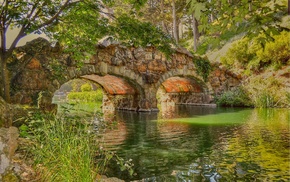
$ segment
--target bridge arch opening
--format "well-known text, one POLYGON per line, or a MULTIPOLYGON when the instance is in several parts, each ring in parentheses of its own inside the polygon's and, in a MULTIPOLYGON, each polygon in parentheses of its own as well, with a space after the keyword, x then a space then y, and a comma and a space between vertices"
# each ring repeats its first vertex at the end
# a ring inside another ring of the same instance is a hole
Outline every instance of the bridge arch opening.
POLYGON ((189 105, 209 105, 211 101, 211 97, 209 93, 209 89, 208 89, 206 84, 197 78, 190 76, 185 77, 181 76, 174 76, 167 79, 161 83, 157 91, 157 100, 159 108, 162 112, 169 113, 170 113, 174 112, 175 106, 176 105, 180 105, 184 104, 189 105))
MULTIPOLYGON (((102 92, 102 97, 101 101, 97 99, 99 96, 95 94, 80 94, 79 93, 80 97, 91 97, 96 99, 95 104, 100 108, 94 108, 106 114, 112 114, 116 109, 121 110, 132 110, 137 111, 139 108, 139 103, 143 93, 142 89, 138 85, 127 79, 121 77, 110 75, 101 76, 93 74, 89 75, 84 75, 77 79, 74 79, 62 85, 59 90, 56 91, 54 95, 53 102, 57 104, 59 100, 60 101, 64 101, 66 102, 71 98, 68 96, 72 95, 72 91, 81 93, 82 91, 81 87, 86 84, 90 85, 92 89, 91 92, 102 92), (73 84, 77 85, 78 89, 73 89, 73 84)), ((91 98, 90 102, 95 102, 91 98)))

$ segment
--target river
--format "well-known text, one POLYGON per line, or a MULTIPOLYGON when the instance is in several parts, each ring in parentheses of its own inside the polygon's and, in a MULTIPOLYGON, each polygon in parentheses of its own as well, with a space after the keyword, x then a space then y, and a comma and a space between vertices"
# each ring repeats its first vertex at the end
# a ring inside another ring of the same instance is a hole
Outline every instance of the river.
POLYGON ((289 109, 256 109, 234 108, 220 108, 189 106, 177 106, 176 108, 164 109, 157 113, 140 113, 124 111, 117 111, 114 120, 116 121, 114 127, 107 128, 101 135, 101 146, 107 150, 114 152, 120 157, 129 162, 126 166, 130 166, 133 170, 133 175, 129 175, 127 170, 122 171, 120 165, 113 161, 108 164, 108 168, 104 174, 110 177, 116 177, 128 181, 196 181, 290 181, 290 130, 289 126, 290 122, 290 113, 289 109))

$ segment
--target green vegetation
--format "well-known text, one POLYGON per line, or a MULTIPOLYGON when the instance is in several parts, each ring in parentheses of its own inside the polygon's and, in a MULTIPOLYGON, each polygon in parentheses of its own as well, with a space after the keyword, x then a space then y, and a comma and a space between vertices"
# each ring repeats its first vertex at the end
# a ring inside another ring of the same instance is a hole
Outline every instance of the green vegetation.
MULTIPOLYGON (((115 154, 102 148, 98 142, 98 138, 94 129, 95 125, 85 117, 72 115, 69 108, 64 110, 61 114, 57 116, 40 113, 31 114, 25 121, 23 125, 19 127, 20 133, 20 137, 29 139, 29 143, 25 145, 21 148, 22 152, 26 151, 27 157, 33 161, 38 176, 36 177, 42 181, 68 181, 77 182, 81 181, 92 182, 96 181, 104 171, 109 161, 112 160, 118 163, 121 170, 127 170, 131 176, 133 172, 131 161, 126 161, 115 154)), ((97 116, 100 122, 98 126, 101 130, 102 127, 109 127, 109 124, 104 122, 100 116, 97 116)))
MULTIPOLYGON (((220 59, 222 63, 235 72, 240 72, 248 78, 243 84, 246 92, 251 103, 256 107, 290 107, 289 96, 289 91, 286 86, 287 76, 283 77, 275 77, 277 71, 283 69, 286 74, 289 69, 290 57, 290 46, 289 42, 290 38, 290 32, 283 31, 276 35, 272 35, 272 41, 263 41, 266 36, 265 33, 260 33, 258 37, 251 39, 249 37, 245 37, 235 42, 228 51, 225 56, 220 59)), ((225 93, 217 100, 220 102, 225 103, 229 93, 225 93)))
POLYGON ((67 98, 70 103, 81 102, 102 102, 103 94, 102 90, 98 89, 100 90, 93 91, 77 92, 70 92, 67 96, 67 98))
POLYGON ((273 76, 264 77, 262 76, 256 76, 250 79, 249 79, 248 83, 245 83, 245 87, 249 94, 249 96, 253 103, 256 107, 290 107, 289 92, 282 81, 278 79, 273 76))
POLYGON ((74 83, 73 88, 74 91, 68 93, 67 98, 67 102, 69 103, 63 103, 58 107, 59 112, 63 112, 63 110, 65 110, 69 109, 71 114, 75 114, 79 115, 97 113, 97 112, 101 112, 101 108, 103 99, 103 92, 101 88, 96 88, 96 90, 93 90, 92 85, 89 83, 83 83, 79 85, 81 91, 77 91, 78 86, 77 82, 72 82, 74 83))
POLYGON ((238 107, 247 107, 252 106, 252 104, 249 97, 247 92, 246 91, 243 87, 238 87, 240 88, 236 88, 236 89, 224 92, 222 95, 216 98, 216 103, 220 106, 238 107))
POLYGON ((20 129, 22 137, 29 137, 33 142, 34 146, 29 146, 28 150, 32 156, 38 173, 41 180, 46 181, 94 181, 97 175, 104 167, 104 162, 95 163, 95 160, 97 156, 101 154, 97 143, 95 134, 91 132, 91 124, 79 117, 70 117, 66 114, 56 117, 49 115, 45 115, 38 113, 40 114, 34 114, 27 118, 26 123, 20 129))
POLYGON ((243 85, 243 86, 237 89, 225 92, 221 95, 216 98, 216 103, 221 106, 231 106, 229 107, 239 106, 237 107, 245 106, 247 107, 252 106, 260 108, 279 107, 286 107, 284 108, 290 107, 290 93, 284 85, 283 80, 280 80, 271 75, 267 77, 263 76, 255 75, 247 80, 243 85))
POLYGON ((87 83, 81 85, 81 92, 75 92, 77 91, 70 92, 68 93, 67 98, 68 104, 62 104, 60 110, 64 110, 62 108, 66 109, 67 107, 71 109, 71 113, 77 114, 81 114, 92 113, 100 112, 102 104, 103 98, 103 92, 101 89, 93 90, 91 84, 87 83))
POLYGON ((62 113, 63 111, 68 109, 70 110, 70 114, 73 115, 84 116, 89 115, 96 114, 100 112, 102 112, 101 105, 102 107, 102 102, 73 102, 69 103, 65 103, 58 105, 58 113, 62 113))
POLYGON ((289 51, 290 53, 290 46, 289 42, 290 38, 290 32, 283 31, 281 34, 276 35, 272 35, 273 41, 265 42, 261 42, 265 36, 265 34, 261 34, 257 37, 251 40, 250 38, 246 37, 240 40, 236 41, 228 51, 225 56, 221 57, 221 62, 229 68, 238 70, 240 69, 244 70, 244 74, 248 75, 253 72, 258 72, 267 67, 273 67, 278 70, 281 66, 289 64, 290 56, 289 51))
POLYGON ((87 83, 83 84, 81 87, 81 91, 84 92, 88 92, 92 91, 92 87, 91 84, 87 83))
POLYGON ((211 70, 212 70, 210 62, 207 58, 197 57, 199 58, 194 58, 194 60, 193 61, 197 70, 197 73, 202 76, 203 80, 206 81, 207 81, 209 75, 211 70))

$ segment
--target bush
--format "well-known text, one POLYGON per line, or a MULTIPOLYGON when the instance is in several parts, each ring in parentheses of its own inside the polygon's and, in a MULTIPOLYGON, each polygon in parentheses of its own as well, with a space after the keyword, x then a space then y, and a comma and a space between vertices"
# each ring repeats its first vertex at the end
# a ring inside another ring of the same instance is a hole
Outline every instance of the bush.
POLYGON ((252 103, 251 103, 248 95, 245 89, 241 87, 238 87, 238 88, 228 91, 224 92, 223 94, 216 98, 216 103, 220 106, 241 107, 247 107, 252 106, 252 103))
POLYGON ((256 76, 256 77, 249 79, 247 83, 245 83, 245 87, 247 90, 249 94, 249 96, 253 103, 255 107, 261 107, 265 108, 272 107, 290 107, 289 91, 287 91, 287 87, 285 87, 283 81, 282 81, 278 79, 273 76, 270 76, 266 78, 262 76, 256 76))
POLYGON ((234 43, 233 44, 231 48, 229 49, 224 57, 221 57, 221 62, 228 67, 233 66, 236 68, 241 69, 245 69, 249 66, 247 65, 253 61, 256 61, 256 52, 261 49, 262 49, 262 47, 257 41, 257 39, 255 39, 251 41, 249 38, 245 37, 245 38, 239 40, 234 43))
POLYGON ((247 70, 244 72, 249 74, 252 71, 257 71, 261 68, 271 65, 278 68, 289 63, 290 57, 290 46, 289 42, 290 38, 290 32, 283 31, 278 35, 273 35, 273 41, 266 42, 265 34, 261 34, 257 37, 251 40, 247 37, 241 39, 234 43, 233 43, 232 47, 228 50, 225 56, 221 57, 221 62, 228 67, 238 69, 242 69, 247 70))
POLYGON ((103 97, 103 93, 102 90, 99 89, 95 91, 79 92, 70 92, 67 96, 68 101, 71 102, 102 102, 103 97))
POLYGON ((88 83, 86 83, 81 86, 81 91, 84 92, 88 92, 92 91, 92 86, 88 83))
POLYGON ((290 32, 283 31, 280 35, 277 35, 273 36, 274 40, 274 41, 266 43, 265 46, 264 50, 260 49, 262 50, 257 51, 257 58, 263 62, 270 63, 276 66, 280 67, 281 65, 285 65, 290 59, 290 42, 289 44, 290 38, 290 32))

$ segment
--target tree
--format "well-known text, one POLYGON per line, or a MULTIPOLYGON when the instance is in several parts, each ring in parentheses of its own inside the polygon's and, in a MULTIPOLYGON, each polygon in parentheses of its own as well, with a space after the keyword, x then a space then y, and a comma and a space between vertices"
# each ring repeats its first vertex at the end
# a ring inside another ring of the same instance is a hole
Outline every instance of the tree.
POLYGON ((187 0, 187 2, 189 6, 188 11, 192 16, 192 21, 193 33, 194 43, 193 47, 195 52, 197 51, 197 46, 200 35, 200 33, 198 29, 198 22, 200 19, 202 15, 202 12, 206 10, 205 3, 196 1, 197 0, 187 0))
POLYGON ((56 0, 54 1, 38 0, 16 1, 4 0, 0 1, 1 5, 0 10, 0 21, 1 51, 0 59, 1 65, 1 79, 2 77, 1 93, 4 98, 7 102, 10 102, 10 85, 9 74, 7 66, 7 61, 12 55, 13 51, 20 39, 31 33, 36 32, 42 32, 49 27, 54 25, 63 14, 62 12, 66 9, 70 8, 74 4, 78 2, 69 0, 62 1, 56 0), (9 28, 19 28, 19 31, 9 48, 7 45, 7 32, 9 28))
POLYGON ((175 0, 172 0, 172 17, 173 21, 172 25, 173 24, 172 26, 173 36, 176 42, 178 43, 179 40, 178 29, 177 21, 176 8, 175 0))
MULTIPOLYGON (((19 1, 5 0, 0 0, 0 17, 1 53, 0 57, 1 67, 1 90, 0 94, 8 103, 11 102, 10 95, 10 84, 9 71, 7 67, 7 61, 12 55, 19 41, 28 34, 35 33, 44 33, 49 36, 52 40, 56 40, 64 47, 66 52, 71 53, 73 58, 80 61, 84 56, 84 52, 89 53, 93 53, 96 42, 105 35, 115 36, 120 40, 137 46, 150 44, 155 45, 163 51, 169 54, 171 51, 170 45, 171 39, 158 29, 150 24, 139 21, 129 16, 122 16, 116 17, 112 14, 109 20, 108 12, 103 11, 106 6, 113 5, 114 1, 110 0, 97 1, 93 0, 23 0, 19 1), (18 28, 19 32, 12 42, 10 47, 7 46, 7 30, 10 28, 18 28), (144 33, 144 27, 150 36, 144 36, 138 33, 144 33), (133 24, 136 29, 131 36, 133 24), (162 36, 161 40, 153 36, 162 36)), ((138 10, 147 0, 126 0, 131 3, 133 8, 138 10)))
MULTIPOLYGON (((275 1, 267 0, 262 2, 253 0, 220 0, 216 1, 202 0, 187 0, 188 6, 188 15, 194 15, 198 23, 198 29, 203 37, 204 44, 200 43, 199 44, 203 52, 208 49, 204 47, 216 48, 229 40, 236 35, 244 33, 243 34, 252 38, 257 37, 262 31, 265 35, 265 38, 261 39, 261 43, 265 43, 267 41, 272 41, 272 35, 278 34, 286 28, 280 27, 280 21, 283 16, 286 15, 286 8, 287 4, 286 0, 281 0, 275 1)), ((197 42, 195 37, 193 42, 197 42)))

